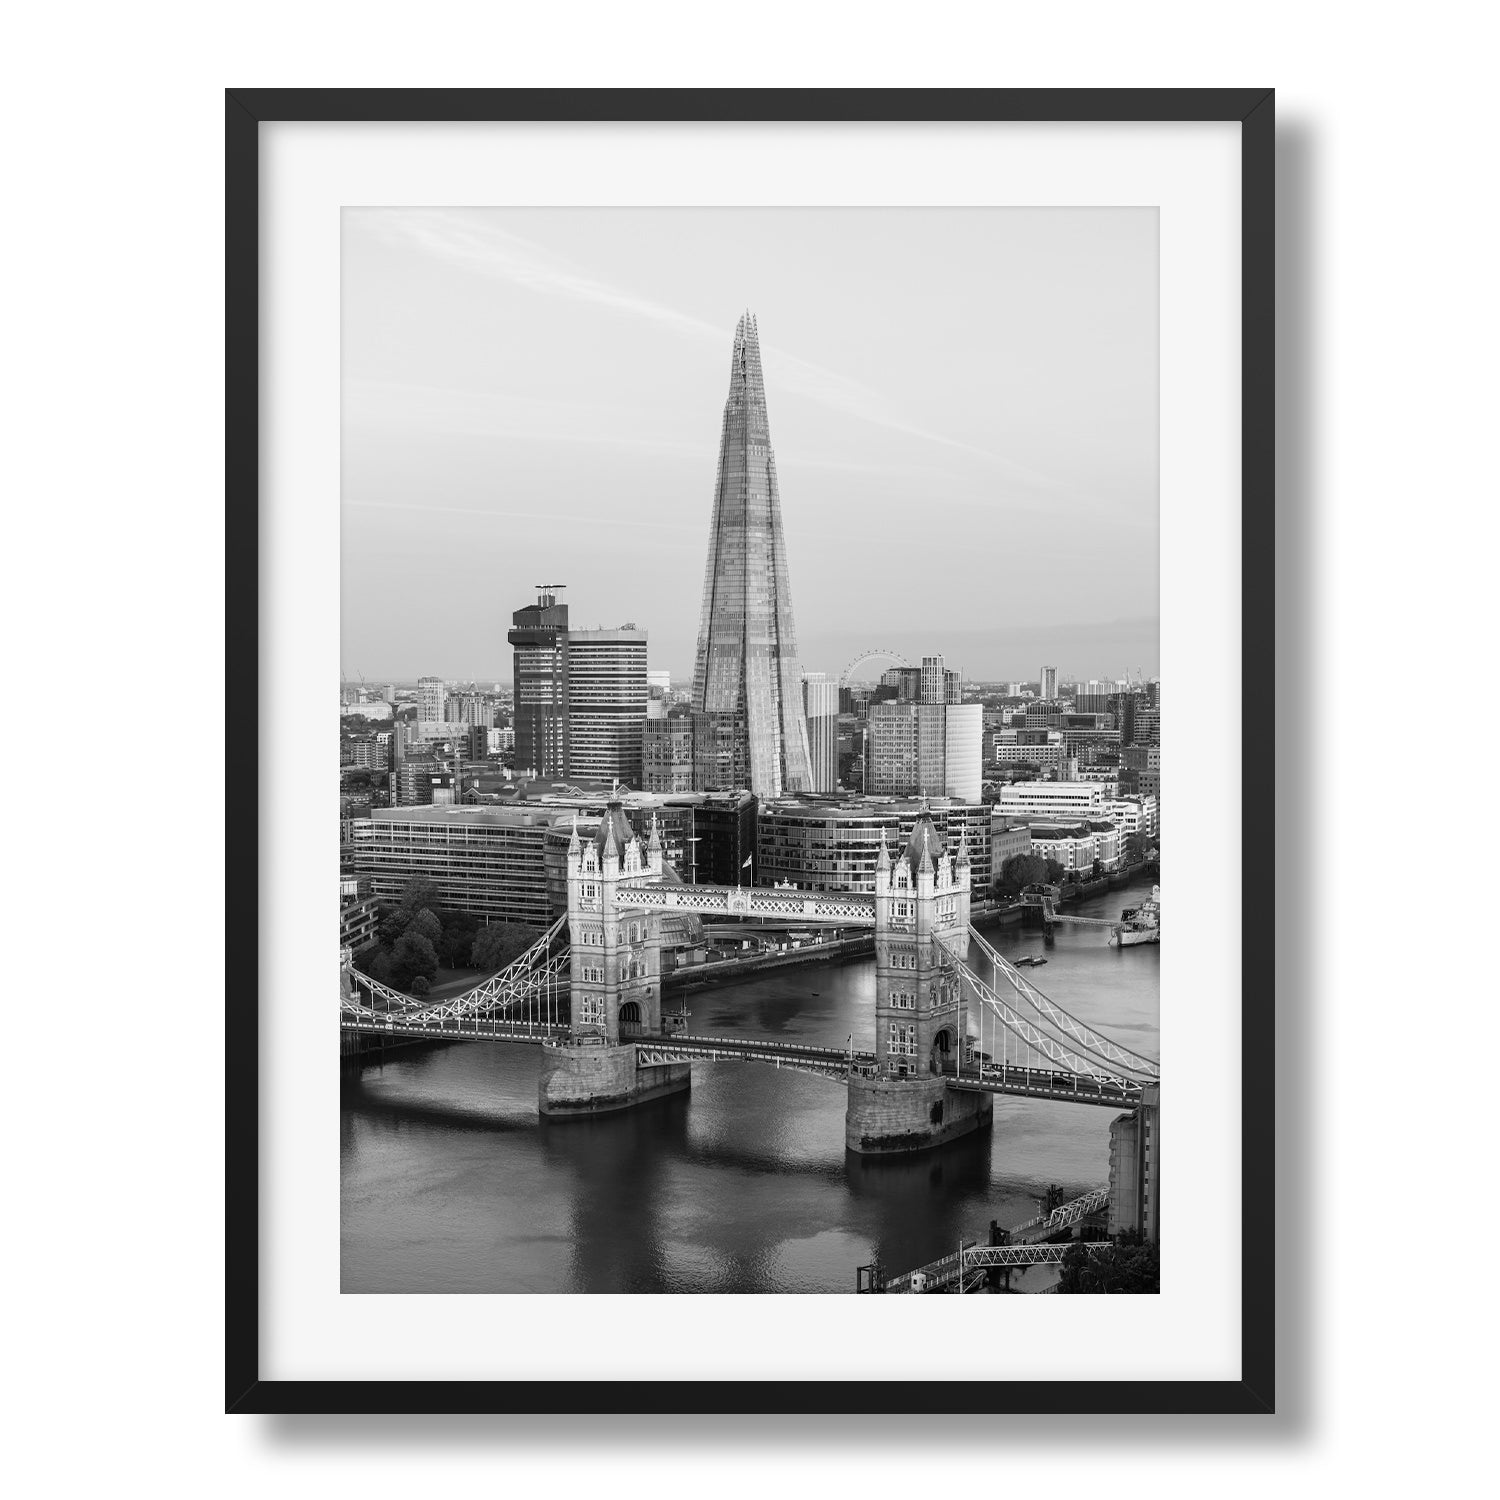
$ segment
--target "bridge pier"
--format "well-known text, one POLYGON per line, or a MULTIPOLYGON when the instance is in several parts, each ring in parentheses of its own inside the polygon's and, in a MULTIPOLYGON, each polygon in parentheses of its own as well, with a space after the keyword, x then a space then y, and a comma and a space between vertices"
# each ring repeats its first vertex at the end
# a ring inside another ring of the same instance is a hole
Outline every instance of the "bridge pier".
POLYGON ((845 1148, 858 1154, 873 1155, 927 1150, 991 1126, 994 1098, 988 1093, 951 1089, 940 1075, 902 1078, 849 1078, 845 1126, 845 1148))
POLYGON ((640 1066, 634 1043, 578 1042, 544 1043, 537 1104, 541 1115, 554 1118, 592 1116, 626 1109, 666 1095, 689 1090, 692 1066, 686 1063, 640 1066))

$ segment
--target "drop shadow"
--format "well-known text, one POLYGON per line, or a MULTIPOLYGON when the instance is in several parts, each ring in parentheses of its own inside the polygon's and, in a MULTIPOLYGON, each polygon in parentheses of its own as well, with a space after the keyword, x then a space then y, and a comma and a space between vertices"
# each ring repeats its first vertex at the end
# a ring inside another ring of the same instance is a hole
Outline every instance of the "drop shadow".
POLYGON ((808 1413, 773 1415, 637 1415, 591 1412, 585 1424, 571 1411, 493 1415, 272 1414, 255 1420, 266 1446, 286 1453, 345 1448, 358 1453, 399 1449, 565 1452, 585 1447, 619 1453, 703 1452, 722 1465, 726 1448, 817 1455, 833 1447, 928 1454, 939 1437, 946 1455, 993 1456, 998 1442, 1012 1452, 1082 1452, 1154 1449, 1169 1441, 1177 1453, 1304 1447, 1319 1423, 1314 1392, 1321 1352, 1315 1347, 1313 1309, 1318 1303, 1312 1212, 1319 1154, 1307 1146, 1313 1139, 1314 891, 1313 800, 1300 733, 1321 719, 1314 690, 1322 642, 1316 641, 1316 588, 1321 572, 1314 496, 1317 350, 1314 345, 1317 143, 1309 123, 1281 115, 1276 130, 1276 633, 1275 647, 1276 781, 1276 1133, 1277 1417, 1272 1421, 1235 1416, 1090 1414, 1064 1415, 925 1416, 914 1425, 871 1414, 837 1417, 808 1413))

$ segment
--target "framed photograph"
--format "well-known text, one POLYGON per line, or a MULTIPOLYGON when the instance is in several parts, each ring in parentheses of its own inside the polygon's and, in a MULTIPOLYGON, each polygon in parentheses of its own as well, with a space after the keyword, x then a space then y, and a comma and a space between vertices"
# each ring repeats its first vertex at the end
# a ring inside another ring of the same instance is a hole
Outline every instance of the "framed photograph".
POLYGON ((258 937, 227 962, 227 1389, 229 1412, 551 1411, 558 1383, 603 1410, 1268 1413, 1274 1411, 1274 1012, 1269 953, 1273 568, 1273 95, 1271 90, 409 91, 231 89, 226 93, 228 680, 258 697, 258 739, 229 735, 235 826, 258 826, 255 848, 230 840, 229 907, 258 937), (338 781, 325 741, 339 695, 338 781))

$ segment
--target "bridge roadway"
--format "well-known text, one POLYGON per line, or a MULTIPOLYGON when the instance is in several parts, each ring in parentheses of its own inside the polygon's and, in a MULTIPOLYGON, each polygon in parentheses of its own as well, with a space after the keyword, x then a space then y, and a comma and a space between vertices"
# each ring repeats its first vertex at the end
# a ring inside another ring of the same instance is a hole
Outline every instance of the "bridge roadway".
MULTIPOLYGON (((697 1060, 757 1062, 843 1080, 851 1073, 873 1077, 877 1066, 875 1053, 809 1044, 684 1034, 665 1034, 657 1036, 624 1036, 622 1042, 636 1045, 642 1067, 697 1060)), ((1133 1108, 1141 1103, 1141 1085, 1132 1080, 1097 1078, 1065 1071, 986 1063, 979 1072, 944 1073, 948 1086, 960 1090, 1087 1104, 1115 1109, 1133 1108)), ((417 1039, 474 1040, 538 1045, 569 1040, 568 1026, 466 1017, 427 1021, 370 1018, 344 1013, 340 1028, 353 1032, 417 1039)))
POLYGON ((774 918, 802 925, 875 926, 874 895, 830 892, 811 892, 775 887, 739 887, 673 884, 649 878, 622 878, 616 888, 616 905, 623 910, 684 911, 704 915, 774 918))

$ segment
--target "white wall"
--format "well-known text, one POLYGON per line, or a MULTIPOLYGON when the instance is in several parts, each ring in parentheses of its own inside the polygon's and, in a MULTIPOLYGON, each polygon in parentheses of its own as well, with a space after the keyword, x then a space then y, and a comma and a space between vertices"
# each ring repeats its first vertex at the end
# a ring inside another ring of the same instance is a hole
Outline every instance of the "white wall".
MULTIPOLYGON (((1279 634, 1258 647, 1280 672, 1276 920, 1282 1074, 1272 1102, 1280 1130, 1281 1406, 1277 1419, 933 1417, 891 1422, 860 1394, 848 1419, 626 1418, 527 1417, 258 1419, 220 1415, 220 1091, 223 825, 215 807, 131 851, 133 886, 174 892, 173 964, 202 981, 192 1027, 152 1029, 149 1068, 126 1046, 68 1048, 44 1007, 13 1007, 12 1119, 41 1121, 46 1148, 11 1152, 13 1287, 6 1347, 17 1382, 8 1464, 22 1493, 96 1493, 137 1476, 155 1494, 295 1497, 430 1488, 477 1494, 699 1489, 707 1472, 724 1495, 837 1494, 853 1488, 1051 1489, 1062 1469, 1172 1499, 1475 1492, 1490 1469, 1493 1292, 1462 1253, 1365 1253, 1361 1233, 1387 1239, 1493 1176, 1495 1130, 1488 1088, 1405 1080, 1396 1125, 1382 1081, 1416 995, 1424 1017, 1479 1019, 1494 977, 1483 945, 1425 943, 1415 985, 1370 920, 1382 890, 1353 880, 1311 890, 1314 851, 1357 844, 1386 773, 1364 753, 1368 728, 1333 689, 1342 682, 1422 680, 1440 658, 1457 681, 1489 671, 1496 381, 1493 8, 1438 0, 1415 9, 1269 0, 1255 7, 1182 4, 846 8, 758 3, 754 26, 683 3, 647 24, 641 9, 450 6, 437 26, 395 7, 266 2, 254 11, 183 4, 18 9, 9 26, 7 87, 9 198, 29 207, 6 246, 20 298, 6 329, 18 421, 6 451, 13 555, 37 559, 7 590, 14 621, 52 621, 26 637, 27 669, 40 679, 135 677, 149 660, 176 681, 217 684, 221 673, 221 84, 966 85, 1276 84, 1281 128, 1279 634), (121 1119, 142 1149, 112 1156, 121 1119), (71 1162, 97 1163, 83 1193, 71 1162)), ((34 886, 63 883, 76 857, 54 800, 19 805, 7 846, 34 886)), ((115 1008, 180 1004, 179 992, 118 971, 104 990, 115 1008)), ((932 1337, 963 1338, 996 1300, 934 1307, 932 1337)), ((11 982, 40 989, 66 942, 38 937, 11 982)), ((125 951, 140 915, 125 902, 90 933, 99 951, 125 951)), ((1470 738, 1494 731, 1493 705, 1482 705, 1470 738)), ((1488 1204, 1454 1224, 1477 1234, 1488 1204)))

